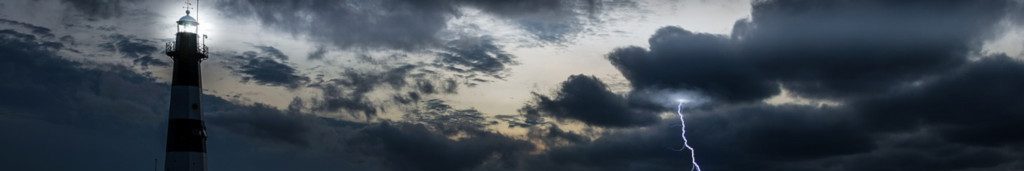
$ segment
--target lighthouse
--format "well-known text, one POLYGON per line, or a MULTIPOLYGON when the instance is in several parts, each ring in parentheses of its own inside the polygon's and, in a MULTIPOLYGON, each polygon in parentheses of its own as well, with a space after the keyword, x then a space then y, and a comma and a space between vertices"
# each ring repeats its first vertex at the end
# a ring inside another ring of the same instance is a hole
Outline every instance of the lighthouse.
POLYGON ((206 143, 207 137, 203 120, 200 100, 202 95, 200 62, 207 58, 207 49, 205 45, 200 45, 198 41, 198 21, 190 15, 187 9, 186 14, 177 21, 177 31, 175 41, 167 44, 166 54, 173 59, 173 73, 166 146, 165 171, 207 171, 206 154, 206 143))

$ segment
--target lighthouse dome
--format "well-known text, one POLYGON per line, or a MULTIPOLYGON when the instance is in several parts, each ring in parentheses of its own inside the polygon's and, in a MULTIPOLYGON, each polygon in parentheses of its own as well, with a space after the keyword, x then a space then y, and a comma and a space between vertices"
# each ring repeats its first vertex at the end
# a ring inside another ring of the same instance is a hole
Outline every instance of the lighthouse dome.
POLYGON ((192 17, 188 15, 182 17, 178 20, 181 22, 197 22, 197 20, 196 20, 192 17))
POLYGON ((178 19, 178 24, 199 24, 198 19, 197 21, 195 17, 190 17, 192 16, 187 14, 189 13, 185 12, 185 15, 178 19))

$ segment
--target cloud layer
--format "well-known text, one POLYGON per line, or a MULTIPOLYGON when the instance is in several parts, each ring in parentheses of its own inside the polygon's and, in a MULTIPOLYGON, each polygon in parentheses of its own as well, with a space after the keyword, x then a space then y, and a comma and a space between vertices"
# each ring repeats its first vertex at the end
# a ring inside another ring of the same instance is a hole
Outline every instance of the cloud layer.
MULTIPOLYGON (((1019 19, 1020 1, 918 1, 769 0, 753 2, 751 17, 736 21, 731 36, 700 33, 673 26, 661 28, 651 35, 647 47, 629 46, 607 50, 606 60, 620 72, 629 86, 617 87, 612 80, 584 74, 572 75, 549 92, 533 93, 532 100, 523 104, 519 114, 497 114, 448 102, 478 99, 439 99, 428 95, 458 93, 459 85, 471 85, 476 77, 503 79, 519 59, 501 47, 499 38, 482 35, 446 36, 448 22, 472 8, 514 25, 541 41, 565 41, 584 31, 609 1, 567 0, 466 1, 454 0, 424 1, 273 1, 221 0, 215 5, 234 17, 255 19, 259 24, 317 41, 303 62, 275 46, 250 45, 241 50, 216 52, 231 74, 247 83, 285 87, 291 92, 312 91, 315 97, 295 97, 286 108, 251 102, 237 96, 205 95, 202 99, 209 129, 211 170, 678 170, 690 168, 689 153, 683 150, 673 104, 661 104, 681 94, 709 103, 685 109, 688 135, 705 170, 1024 170, 1024 127, 1024 64, 1018 56, 982 52, 981 43, 996 36, 1007 19, 1019 19), (413 53, 424 49, 438 57, 417 63, 402 55, 386 56, 360 55, 352 59, 366 68, 342 67, 339 72, 309 76, 296 63, 312 61, 330 64, 335 49, 387 49, 413 53), (796 98, 829 103, 766 103, 775 98, 796 98), (396 108, 401 118, 377 117, 379 113, 396 108)), ((169 85, 158 80, 147 66, 165 67, 169 64, 158 58, 159 41, 126 34, 105 34, 97 47, 75 46, 75 37, 21 21, 0 18, 0 80, 0 107, 0 165, 21 170, 137 170, 153 168, 152 159, 161 159, 169 85), (96 52, 82 52, 90 48, 131 61, 129 66, 81 60, 96 52)), ((64 2, 93 20, 119 17, 133 1, 111 4, 64 2)))
POLYGON ((598 12, 603 5, 599 1, 585 0, 552 1, 538 0, 490 1, 434 0, 337 1, 323 1, 319 0, 282 2, 270 1, 227 0, 216 2, 216 6, 225 13, 241 18, 253 18, 264 25, 300 35, 305 35, 314 40, 327 43, 344 48, 387 48, 413 50, 441 46, 445 41, 441 37, 447 29, 448 20, 463 15, 460 7, 472 7, 500 18, 509 20, 542 40, 561 40, 570 34, 582 31, 586 15, 598 12))

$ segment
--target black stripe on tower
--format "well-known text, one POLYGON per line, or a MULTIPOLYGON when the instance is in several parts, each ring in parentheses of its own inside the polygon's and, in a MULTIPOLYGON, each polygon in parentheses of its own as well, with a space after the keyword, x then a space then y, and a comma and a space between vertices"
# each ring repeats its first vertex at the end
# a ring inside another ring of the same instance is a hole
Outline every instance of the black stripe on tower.
POLYGON ((172 85, 177 86, 191 86, 200 87, 201 81, 200 76, 199 61, 179 60, 175 60, 174 64, 172 81, 172 85))
POLYGON ((203 122, 197 119, 170 119, 169 123, 166 152, 199 152, 206 153, 206 134, 203 122))

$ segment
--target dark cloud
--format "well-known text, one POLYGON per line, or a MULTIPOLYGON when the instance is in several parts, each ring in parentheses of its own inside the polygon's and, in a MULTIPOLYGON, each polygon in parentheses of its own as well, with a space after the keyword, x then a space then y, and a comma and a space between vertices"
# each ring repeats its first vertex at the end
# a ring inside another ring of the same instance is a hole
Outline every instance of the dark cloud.
POLYGON ((1024 85, 1024 62, 1001 55, 973 62, 969 65, 928 83, 896 93, 855 102, 865 117, 873 125, 875 129, 885 131, 925 127, 931 129, 950 141, 981 145, 1003 145, 1024 143, 1024 136, 1013 133, 1024 131, 1016 124, 1024 121, 1024 97, 1015 95, 1024 93, 1020 87, 1024 85))
POLYGON ((128 13, 129 9, 126 7, 138 2, 138 0, 63 0, 62 3, 70 4, 70 8, 71 8, 86 15, 90 20, 101 19, 105 19, 119 17, 128 13))
POLYGON ((288 57, 275 48, 264 46, 256 46, 263 51, 260 53, 249 51, 244 52, 241 54, 234 54, 228 64, 230 69, 241 76, 243 81, 247 82, 252 81, 262 85, 279 86, 283 86, 292 89, 302 86, 310 81, 308 77, 301 75, 296 69, 284 62, 288 57))
POLYGON ((560 0, 556 1, 542 0, 468 0, 459 2, 477 8, 486 13, 502 18, 506 19, 514 23, 520 28, 532 34, 538 39, 546 41, 563 41, 569 39, 575 34, 583 31, 589 22, 600 22, 599 18, 593 17, 598 15, 607 8, 623 7, 627 4, 632 4, 632 1, 577 0, 560 0))
POLYGON ((1014 136, 978 133, 992 129, 1009 128, 998 121, 1014 121, 1016 117, 1004 113, 1013 113, 1018 99, 998 95, 1018 93, 1007 88, 989 87, 985 85, 1013 85, 1015 81, 1007 74, 1015 70, 1018 63, 1005 57, 987 57, 981 61, 971 62, 967 57, 980 48, 978 42, 986 38, 996 23, 1003 18, 1010 2, 996 1, 974 2, 899 2, 793 1, 766 1, 755 3, 752 19, 738 21, 733 37, 728 39, 711 35, 696 34, 674 27, 663 28, 650 39, 651 47, 650 53, 638 48, 618 49, 608 57, 638 89, 661 86, 696 90, 719 99, 738 99, 723 93, 747 96, 739 99, 760 100, 774 93, 757 93, 776 89, 770 85, 778 83, 800 96, 845 100, 858 105, 852 108, 865 116, 874 129, 934 127, 944 134, 968 136, 960 140, 996 143, 1018 141, 1014 136), (920 11, 947 11, 936 15, 915 15, 920 11), (684 81, 695 77, 724 79, 714 80, 684 81), (958 104, 961 100, 966 104, 987 104, 985 108, 958 104), (969 20, 969 23, 948 23, 949 20, 969 20), (852 29, 848 26, 863 26, 871 29, 852 29), (745 72, 733 72, 732 68, 743 68, 745 72), (724 77, 723 73, 740 73, 724 77), (765 91, 744 92, 760 89, 765 91))
POLYGON ((338 142, 337 147, 331 146, 327 152, 358 156, 357 160, 382 160, 377 163, 364 163, 377 170, 470 170, 492 168, 505 168, 513 166, 533 146, 525 141, 511 138, 484 130, 483 125, 487 124, 480 113, 470 109, 455 109, 438 100, 430 100, 422 109, 408 113, 406 121, 360 124, 343 121, 328 121, 322 118, 293 113, 289 113, 258 106, 237 110, 219 111, 211 114, 210 123, 236 132, 274 142, 284 141, 296 145, 308 146, 312 148, 318 145, 331 145, 338 142), (462 136, 458 139, 451 139, 450 136, 462 136), (337 148, 346 149, 339 152, 337 148))
MULTIPOLYGON (((692 138, 705 140, 692 144, 708 147, 718 144, 730 144, 747 157, 754 157, 758 160, 775 161, 788 161, 812 159, 867 152, 875 148, 868 130, 858 122, 856 116, 844 108, 781 105, 781 106, 756 105, 715 110, 705 112, 695 112, 689 116, 687 128, 693 131, 692 138), (729 125, 729 128, 718 128, 722 125, 729 125)), ((719 149, 711 147, 705 155, 715 156, 719 149)))
POLYGON ((0 19, 0 23, 13 26, 29 29, 32 33, 33 34, 43 37, 51 38, 55 36, 51 33, 53 31, 52 30, 48 28, 35 25, 23 22, 1 18, 0 19))
POLYGON ((355 115, 358 113, 362 114, 361 116, 368 120, 376 115, 378 111, 376 105, 369 100, 365 95, 369 90, 362 90, 358 89, 350 91, 344 91, 344 88, 337 84, 327 84, 318 86, 322 92, 320 97, 310 100, 310 107, 313 111, 324 112, 334 112, 343 111, 348 112, 351 116, 356 117, 361 115, 355 115))
POLYGON ((484 114, 474 109, 456 109, 447 104, 445 101, 437 99, 431 99, 424 102, 422 107, 416 109, 403 115, 403 119, 405 120, 432 126, 441 130, 440 132, 450 135, 454 135, 462 131, 469 130, 483 130, 485 126, 490 125, 486 121, 484 114))
POLYGON ((386 122, 368 127, 360 132, 353 140, 355 145, 369 145, 366 150, 376 153, 384 152, 380 156, 388 159, 389 169, 400 170, 512 170, 518 166, 521 159, 526 156, 528 151, 534 148, 532 144, 524 140, 516 139, 489 131, 484 127, 496 123, 488 120, 484 114, 474 109, 458 109, 448 105, 444 100, 432 99, 426 101, 419 106, 403 115, 403 122, 386 122), (451 137, 460 137, 455 139, 451 137))
MULTIPOLYGON (((428 64, 449 71, 455 72, 456 77, 462 78, 462 83, 471 86, 483 82, 490 82, 486 78, 501 79, 509 75, 509 66, 517 64, 514 56, 504 51, 490 36, 458 36, 467 35, 448 28, 451 19, 464 16, 462 8, 476 8, 489 15, 508 20, 544 41, 562 41, 574 34, 585 31, 585 27, 595 18, 589 16, 608 8, 618 7, 618 5, 606 5, 605 1, 585 0, 552 1, 540 0, 494 1, 432 0, 392 0, 365 2, 357 1, 323 1, 273 2, 242 0, 227 0, 214 3, 222 12, 234 18, 255 19, 265 26, 308 37, 314 41, 344 49, 394 49, 417 52, 438 51, 436 60, 428 64)), ((326 48, 319 47, 308 55, 308 59, 321 59, 326 53, 326 48)), ((612 4, 621 4, 627 1, 616 1, 612 4)))
POLYGON ((590 138, 584 135, 562 129, 556 125, 551 125, 550 127, 545 129, 538 127, 531 127, 531 128, 527 135, 529 137, 532 139, 538 139, 542 141, 542 144, 553 147, 563 147, 571 145, 575 145, 588 142, 590 138))
POLYGON ((781 85, 795 94, 817 98, 846 98, 888 91, 958 66, 967 61, 966 56, 979 48, 979 43, 1003 16, 1008 4, 1003 1, 969 2, 958 1, 926 2, 899 2, 793 1, 762 1, 754 3, 752 19, 737 21, 732 37, 694 33, 675 27, 662 28, 649 39, 650 50, 634 47, 619 49, 608 55, 609 60, 639 89, 654 87, 682 88, 699 91, 722 101, 757 101, 778 93, 777 85, 781 85), (923 15, 927 11, 944 11, 933 15, 923 15), (951 20, 970 21, 966 23, 950 23, 951 20))
POLYGON ((406 64, 395 67, 380 65, 385 70, 367 70, 347 69, 340 73, 340 78, 328 80, 310 84, 310 86, 321 90, 320 96, 309 100, 309 109, 316 112, 336 112, 340 111, 347 112, 354 117, 361 117, 368 120, 374 118, 378 112, 383 110, 382 104, 388 103, 388 101, 371 100, 370 95, 373 91, 387 92, 391 103, 398 104, 413 104, 428 96, 441 93, 456 93, 458 83, 450 78, 440 77, 434 72, 417 65, 406 64), (355 114, 362 114, 361 116, 355 114))
POLYGON ((544 154, 527 159, 528 163, 527 170, 677 170, 689 168, 689 154, 682 151, 676 151, 681 145, 681 140, 678 136, 678 127, 670 126, 663 121, 659 126, 644 127, 635 129, 619 130, 619 132, 607 133, 592 141, 588 140, 550 149, 544 154))
POLYGON ((735 55, 735 49, 728 39, 721 36, 706 34, 697 34, 675 27, 665 27, 657 31, 648 42, 652 45, 649 51, 639 47, 630 47, 617 49, 606 57, 613 63, 632 84, 635 89, 651 89, 670 88, 687 89, 701 92, 719 101, 739 102, 759 100, 778 93, 777 85, 763 77, 741 58, 735 55))
POLYGON ((10 41, 6 43, 13 45, 26 45, 26 46, 39 44, 37 46, 24 49, 27 51, 36 48, 43 48, 40 50, 48 50, 59 49, 67 47, 62 41, 56 41, 52 40, 55 36, 49 28, 39 26, 23 22, 1 18, 0 19, 0 26, 0 31, 6 38, 18 41, 10 41), (26 31, 30 33, 22 33, 26 31))
POLYGON ((329 43, 342 48, 388 48, 410 50, 416 50, 443 45, 444 40, 439 38, 442 31, 446 31, 449 20, 463 15, 458 7, 472 7, 501 18, 510 20, 542 40, 563 40, 566 36, 583 31, 586 16, 596 13, 605 7, 603 1, 587 0, 554 1, 540 0, 490 1, 439 0, 392 0, 365 2, 359 1, 332 1, 322 0, 287 2, 240 0, 217 1, 216 6, 226 14, 239 18, 253 18, 264 25, 298 34, 307 35, 317 41, 329 43))
POLYGON ((320 60, 324 58, 327 53, 327 51, 325 47, 323 46, 317 46, 317 49, 314 51, 309 53, 307 57, 308 60, 320 60))
MULTIPOLYGON (((703 169, 728 170, 911 170, 917 169, 940 170, 1013 170, 1021 167, 1020 157, 1011 154, 1017 152, 1013 146, 970 146, 948 141, 933 132, 922 130, 880 136, 861 122, 850 108, 823 108, 793 105, 774 106, 761 104, 714 109, 704 111, 692 110, 687 113, 687 134, 703 169)), ((550 170, 634 170, 674 170, 690 168, 688 151, 676 151, 682 147, 678 119, 668 118, 653 126, 609 131, 591 141, 583 141, 551 149, 546 153, 527 160, 531 169, 550 170)))
POLYGON ((641 126, 654 123, 658 118, 656 114, 648 111, 639 111, 632 108, 627 104, 625 98, 608 90, 607 86, 596 77, 583 75, 573 75, 568 78, 555 93, 553 97, 536 94, 536 108, 541 112, 557 118, 578 120, 590 125, 614 127, 620 127, 641 126))
POLYGON ((415 65, 404 65, 381 72, 362 72, 354 70, 347 70, 342 73, 343 78, 329 80, 329 81, 312 85, 314 87, 321 89, 321 97, 313 99, 310 106, 312 110, 320 112, 335 112, 343 110, 349 112, 351 116, 355 116, 356 112, 361 112, 364 119, 372 119, 378 112, 377 106, 367 98, 367 94, 383 85, 388 85, 395 90, 405 87, 408 83, 406 79, 410 72, 417 68, 415 65))
POLYGON ((252 46, 254 47, 261 50, 262 53, 274 58, 275 58, 281 61, 287 61, 289 57, 283 53, 283 52, 276 48, 271 46, 265 46, 255 45, 257 46, 252 46))
POLYGON ((245 135, 250 135, 259 138, 294 145, 308 145, 309 139, 306 134, 310 132, 310 123, 304 121, 305 117, 291 115, 299 115, 292 113, 286 113, 272 107, 261 104, 257 104, 250 107, 240 108, 224 108, 228 102, 218 98, 208 98, 203 100, 208 104, 212 104, 207 106, 221 106, 222 110, 213 109, 217 112, 206 113, 207 117, 205 118, 208 124, 215 125, 234 132, 245 135))
POLYGON ((143 96, 130 96, 131 92, 153 92, 153 96, 162 96, 157 86, 140 85, 135 83, 152 81, 152 79, 134 74, 131 70, 123 67, 106 67, 106 70, 84 70, 77 68, 85 64, 63 60, 56 52, 64 47, 60 44, 36 37, 36 35, 21 33, 9 30, 0 30, 0 53, 5 54, 4 60, 0 60, 0 65, 4 71, 0 74, 0 78, 19 81, 5 81, 0 84, 0 90, 5 94, 5 98, 0 98, 0 103, 8 114, 32 114, 31 117, 58 122, 62 124, 73 124, 85 127, 108 127, 99 121, 108 117, 150 119, 162 107, 153 107, 148 103, 164 103, 165 101, 143 96), (118 110, 111 113, 111 109, 118 110))
MULTIPOLYGON (((1011 132, 1020 132, 1012 123, 1022 122, 1017 113, 1024 112, 1018 90, 1023 63, 1000 54, 970 59, 980 52, 980 42, 992 35, 997 24, 1016 3, 1004 1, 793 1, 755 1, 751 18, 738 21, 731 37, 694 33, 675 27, 662 28, 649 40, 650 48, 631 47, 616 49, 607 57, 633 85, 633 94, 665 89, 691 90, 709 96, 721 104, 695 109, 688 113, 688 134, 704 167, 719 170, 1013 170, 1022 167, 1019 155, 1011 155, 1024 139, 1011 132), (785 88, 792 94, 813 99, 836 100, 840 105, 770 105, 756 102, 779 93, 778 88, 785 88)), ((611 170, 674 168, 686 168, 690 165, 659 161, 684 157, 655 152, 650 146, 665 148, 675 137, 648 138, 637 135, 670 135, 678 130, 657 130, 656 126, 611 133, 591 142, 552 150, 548 157, 579 166, 593 166, 622 167, 611 170)), ((593 90, 588 93, 596 94, 604 91, 593 90)))
POLYGON ((744 60, 753 63, 761 72, 782 82, 785 87, 806 96, 840 98, 848 96, 865 95, 886 91, 963 64, 969 52, 976 51, 996 23, 1002 19, 1010 5, 1009 1, 988 1, 980 2, 958 1, 855 2, 835 1, 768 1, 754 4, 751 20, 738 22, 733 35, 743 50, 744 60), (953 23, 947 21, 965 21, 953 23))
POLYGON ((419 92, 426 94, 432 94, 436 93, 437 89, 434 85, 430 80, 422 79, 417 79, 416 82, 415 87, 418 91, 419 92))
POLYGON ((822 160, 807 164, 811 168, 835 168, 831 170, 881 170, 886 171, 923 169, 928 170, 1017 170, 1024 167, 1020 161, 1019 157, 1012 157, 1015 150, 1003 148, 977 147, 946 142, 928 131, 916 131, 892 136, 888 139, 879 142, 880 149, 867 153, 822 160))
POLYGON ((405 95, 399 94, 392 95, 392 99, 395 103, 402 104, 409 104, 416 103, 420 101, 422 97, 419 93, 415 92, 406 92, 406 94, 405 95))
POLYGON ((114 34, 106 37, 111 41, 98 45, 102 48, 108 51, 120 53, 124 58, 133 59, 133 63, 144 67, 153 66, 160 66, 165 67, 170 66, 170 63, 163 61, 152 56, 161 50, 156 46, 157 42, 150 40, 137 38, 133 36, 118 34, 114 34))
POLYGON ((477 131, 471 131, 466 134, 468 138, 453 140, 448 137, 431 132, 424 125, 410 124, 392 124, 386 123, 370 127, 361 134, 364 141, 355 141, 360 145, 373 145, 368 150, 382 154, 388 161, 388 168, 396 170, 474 170, 481 169, 488 170, 501 169, 506 170, 517 165, 516 161, 525 155, 527 150, 532 149, 532 145, 524 141, 512 139, 499 134, 477 131))
POLYGON ((303 1, 266 1, 229 0, 216 2, 215 6, 226 14, 241 18, 254 18, 263 25, 291 32, 297 34, 307 35, 316 41, 330 43, 339 47, 360 47, 377 48, 416 49, 432 46, 438 42, 437 33, 445 28, 446 21, 455 13, 454 9, 445 3, 436 3, 432 1, 416 1, 396 0, 374 1, 333 1, 325 0, 303 1))
POLYGON ((478 73, 483 74, 489 77, 502 78, 507 74, 508 66, 518 64, 514 59, 514 56, 505 52, 494 42, 493 38, 487 37, 475 37, 471 38, 464 38, 448 42, 447 46, 434 62, 433 65, 442 68, 459 73, 473 74, 478 73))

